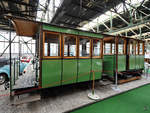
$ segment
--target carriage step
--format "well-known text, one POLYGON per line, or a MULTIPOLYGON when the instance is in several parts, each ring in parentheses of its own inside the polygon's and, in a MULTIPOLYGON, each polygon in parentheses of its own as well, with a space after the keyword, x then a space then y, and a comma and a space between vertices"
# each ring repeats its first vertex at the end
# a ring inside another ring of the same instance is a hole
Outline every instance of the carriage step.
POLYGON ((37 101, 39 101, 41 98, 40 94, 34 94, 32 95, 26 94, 23 95, 15 96, 14 101, 13 99, 12 105, 18 105, 32 102, 37 101))
POLYGON ((134 76, 136 77, 131 77, 126 79, 118 80, 118 83, 121 84, 132 81, 136 80, 141 79, 141 76, 134 76))
MULTIPOLYGON (((125 83, 136 80, 141 79, 141 76, 133 76, 135 77, 131 77, 124 79, 120 79, 118 80, 118 84, 122 84, 125 83)), ((107 80, 108 79, 111 81, 115 82, 115 79, 111 77, 107 76, 107 80)))

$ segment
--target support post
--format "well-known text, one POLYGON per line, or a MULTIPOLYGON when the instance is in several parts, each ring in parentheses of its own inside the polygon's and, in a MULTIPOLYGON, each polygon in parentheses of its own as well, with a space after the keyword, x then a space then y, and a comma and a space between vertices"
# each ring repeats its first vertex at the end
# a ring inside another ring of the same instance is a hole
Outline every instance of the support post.
MULTIPOLYGON (((10 96, 12 96, 12 74, 11 76, 12 72, 11 65, 12 67, 11 60, 11 56, 12 58, 11 53, 11 29, 10 29, 9 34, 9 46, 10 44, 9 49, 9 53, 10 59, 9 57, 10 63, 10 68, 9 66, 10 70, 10 96)), ((11 24, 9 19, 9 29, 10 27, 11 28, 11 24)))
POLYGON ((112 13, 111 11, 110 20, 110 32, 112 32, 113 21, 112 18, 112 13))
POLYGON ((120 91, 120 89, 118 87, 118 46, 119 38, 117 37, 115 37, 115 60, 116 64, 115 75, 115 83, 114 87, 111 88, 115 91, 120 91))
POLYGON ((95 88, 94 90, 95 86, 95 72, 94 71, 90 71, 93 73, 93 77, 92 88, 92 92, 88 94, 88 97, 93 100, 99 100, 100 98, 95 92, 95 88))
POLYGON ((14 78, 13 83, 14 81, 13 85, 15 85, 15 81, 16 77, 15 78, 16 72, 16 60, 14 58, 13 62, 14 61, 13 65, 14 64, 13 68, 14 66, 14 75, 13 80, 14 78))
POLYGON ((19 51, 19 77, 20 75, 20 63, 21 51, 21 46, 20 39, 20 35, 19 38, 19 49, 18 47, 19 51))
POLYGON ((99 20, 99 17, 97 20, 97 33, 99 33, 99 22, 98 24, 99 20))

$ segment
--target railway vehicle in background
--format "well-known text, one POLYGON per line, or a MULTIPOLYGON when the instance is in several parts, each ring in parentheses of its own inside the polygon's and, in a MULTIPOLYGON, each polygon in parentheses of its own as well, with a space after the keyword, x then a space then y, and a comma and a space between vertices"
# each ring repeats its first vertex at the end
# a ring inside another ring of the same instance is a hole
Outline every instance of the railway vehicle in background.
POLYGON ((133 80, 140 79, 141 77, 142 72, 144 69, 144 41, 142 40, 129 38, 125 37, 115 36, 105 36, 104 39, 104 46, 103 44, 104 50, 103 67, 103 73, 106 74, 109 79, 114 80, 115 80, 115 76, 117 76, 118 82, 118 83, 122 83, 127 82, 133 80))

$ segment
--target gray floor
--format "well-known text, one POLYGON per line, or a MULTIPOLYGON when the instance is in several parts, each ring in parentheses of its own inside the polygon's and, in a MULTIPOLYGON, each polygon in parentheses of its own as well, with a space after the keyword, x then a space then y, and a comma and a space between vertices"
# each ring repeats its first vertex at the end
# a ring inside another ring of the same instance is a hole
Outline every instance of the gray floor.
MULTIPOLYGON (((9 96, 0 96, 0 113, 61 113, 67 111, 71 109, 76 108, 94 101, 89 99, 87 96, 89 92, 91 92, 90 86, 87 86, 89 87, 82 85, 84 86, 78 87, 65 87, 60 90, 55 89, 54 91, 54 88, 52 92, 50 89, 47 93, 46 91, 46 96, 43 96, 41 100, 35 102, 23 104, 17 106, 13 106, 11 105, 9 100, 9 96)), ((141 77, 143 79, 134 81, 120 85, 119 86, 120 91, 118 92, 112 90, 112 84, 108 85, 107 84, 103 84, 103 82, 100 82, 96 83, 95 87, 95 91, 97 95, 99 95, 101 99, 103 99, 116 94, 119 93, 138 87, 145 84, 150 83, 150 78, 141 77)), ((0 95, 9 93, 9 91, 5 91, 3 87, 4 86, 0 86, 0 95)))
POLYGON ((35 86, 36 76, 34 71, 33 70, 33 66, 29 64, 25 69, 26 71, 26 73, 24 73, 20 76, 19 77, 15 82, 15 86, 14 84, 13 89, 17 89, 30 87, 34 87, 35 86))
POLYGON ((13 85, 13 89, 17 89, 29 87, 34 87, 35 85, 34 84, 36 79, 35 75, 31 74, 27 74, 25 75, 19 76, 19 78, 20 79, 16 80, 14 87, 13 85))

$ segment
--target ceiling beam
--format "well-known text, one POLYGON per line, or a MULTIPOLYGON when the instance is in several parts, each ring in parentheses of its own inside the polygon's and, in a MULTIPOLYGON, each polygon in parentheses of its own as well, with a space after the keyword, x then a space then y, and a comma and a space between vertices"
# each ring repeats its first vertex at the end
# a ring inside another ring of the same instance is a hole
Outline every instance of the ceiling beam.
POLYGON ((150 20, 145 20, 145 21, 135 24, 127 26, 128 27, 120 28, 119 30, 115 30, 111 32, 107 32, 107 34, 112 34, 113 35, 121 33, 124 33, 131 30, 132 29, 133 30, 134 29, 138 29, 145 26, 145 24, 149 23, 150 21, 150 20))
MULTIPOLYGON (((91 8, 87 6, 82 5, 81 7, 92 11, 94 12, 101 13, 105 13, 101 10, 99 10, 92 8, 91 8)), ((73 4, 80 7, 80 4, 78 3, 72 2, 73 4)))
MULTIPOLYGON (((4 1, 9 2, 21 5, 24 5, 30 7, 37 7, 37 6, 23 2, 19 0, 1 0, 4 1)), ((33 0, 36 1, 38 2, 38 0, 33 0)))

